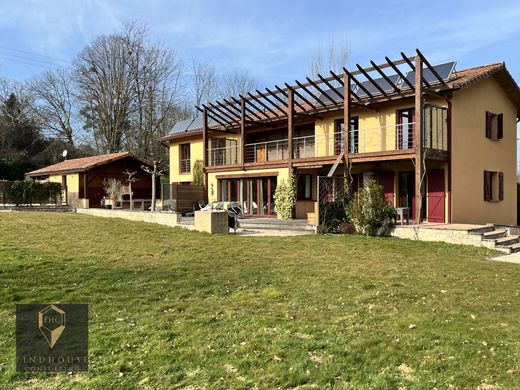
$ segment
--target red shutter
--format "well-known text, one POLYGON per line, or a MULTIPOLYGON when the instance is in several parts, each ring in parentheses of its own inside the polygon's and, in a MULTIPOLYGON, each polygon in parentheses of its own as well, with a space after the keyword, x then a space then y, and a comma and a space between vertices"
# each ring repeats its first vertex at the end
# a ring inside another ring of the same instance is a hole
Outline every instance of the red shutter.
POLYGON ((503 114, 499 114, 497 117, 497 139, 503 139, 503 114))
POLYGON ((484 171, 484 201, 488 201, 491 200, 491 172, 487 171, 484 171))
POLYGON ((500 172, 499 175, 499 199, 501 202, 504 198, 504 177, 503 172, 500 172))
POLYGON ((486 112, 486 118, 485 137, 491 139, 492 137, 492 121, 493 115, 491 112, 487 111, 486 112))

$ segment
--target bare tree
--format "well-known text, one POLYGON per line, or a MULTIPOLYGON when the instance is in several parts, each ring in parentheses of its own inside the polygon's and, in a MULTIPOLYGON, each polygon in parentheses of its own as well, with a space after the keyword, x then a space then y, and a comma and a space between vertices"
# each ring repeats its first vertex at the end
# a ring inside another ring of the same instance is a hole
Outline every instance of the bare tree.
POLYGON ((316 79, 318 74, 324 75, 329 73, 330 70, 337 72, 341 72, 343 67, 346 67, 350 50, 349 43, 346 38, 339 39, 331 34, 326 45, 320 45, 314 50, 309 59, 309 63, 307 72, 312 77, 316 79))
POLYGON ((79 54, 74 63, 74 73, 79 91, 79 99, 87 109, 91 126, 92 135, 98 143, 99 152, 116 152, 122 150, 129 131, 129 124, 132 95, 132 87, 129 75, 128 54, 128 48, 124 44, 118 33, 112 35, 99 37, 79 54))
POLYGON ((65 141, 69 148, 75 151, 75 139, 77 135, 77 131, 74 127, 76 111, 76 107, 74 103, 74 88, 70 73, 62 69, 45 71, 29 83, 29 89, 32 93, 35 100, 32 106, 34 115, 40 124, 43 130, 53 137, 65 141))
POLYGON ((254 78, 248 70, 244 71, 238 71, 231 73, 225 74, 222 78, 222 86, 220 96, 224 97, 244 95, 249 92, 253 92, 259 88, 259 84, 258 80, 254 78))
POLYGON ((216 69, 211 65, 195 61, 197 60, 192 60, 192 71, 193 75, 192 84, 194 105, 199 106, 213 100, 217 99, 220 95, 220 91, 219 78, 216 69))
POLYGON ((160 44, 152 44, 148 39, 148 29, 144 26, 134 23, 126 23, 123 28, 121 35, 124 46, 128 48, 128 63, 132 98, 130 120, 132 137, 127 139, 127 143, 130 149, 143 157, 157 157, 158 147, 156 139, 169 131, 168 119, 175 115, 182 103, 181 96, 182 86, 180 82, 184 68, 181 60, 173 51, 160 44))

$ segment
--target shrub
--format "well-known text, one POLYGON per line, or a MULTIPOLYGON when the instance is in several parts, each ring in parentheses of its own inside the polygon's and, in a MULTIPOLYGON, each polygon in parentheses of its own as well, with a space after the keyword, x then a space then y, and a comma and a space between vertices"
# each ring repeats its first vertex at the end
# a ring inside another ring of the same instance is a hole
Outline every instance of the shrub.
POLYGON ((193 167, 193 184, 196 185, 203 185, 204 183, 203 162, 200 160, 196 160, 193 167))
POLYGON ((385 198, 383 190, 375 181, 371 180, 366 183, 354 196, 347 209, 347 214, 354 225, 357 232, 363 234, 371 236, 384 236, 389 234, 392 223, 392 219, 394 211, 385 198))
POLYGON ((296 188, 294 175, 291 175, 287 181, 284 179, 279 183, 277 185, 276 190, 274 196, 274 200, 277 216, 280 220, 281 219, 287 220, 292 218, 292 211, 295 206, 296 202, 296 188))

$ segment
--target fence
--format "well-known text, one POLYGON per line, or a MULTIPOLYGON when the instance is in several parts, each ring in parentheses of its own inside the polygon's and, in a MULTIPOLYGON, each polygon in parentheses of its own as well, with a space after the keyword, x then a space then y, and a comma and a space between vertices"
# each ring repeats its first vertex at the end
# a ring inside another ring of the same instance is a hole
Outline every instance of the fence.
POLYGON ((171 184, 171 199, 176 199, 176 211, 182 213, 193 212, 196 205, 200 201, 204 202, 206 198, 206 191, 204 186, 195 185, 191 185, 171 184))

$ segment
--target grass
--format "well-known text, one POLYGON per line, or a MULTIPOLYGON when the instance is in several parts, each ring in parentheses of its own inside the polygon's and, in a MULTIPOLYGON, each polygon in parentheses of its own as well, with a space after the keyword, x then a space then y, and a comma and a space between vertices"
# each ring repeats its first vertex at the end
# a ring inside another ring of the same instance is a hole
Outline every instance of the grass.
POLYGON ((438 243, 422 243, 391 238, 379 239, 356 236, 245 237, 215 236, 150 224, 72 214, 0 213, 0 387, 5 388, 220 388, 224 389, 268 388, 412 389, 479 388, 520 388, 520 266, 487 261, 492 251, 438 243), (89 303, 89 348, 90 370, 83 374, 15 372, 15 303, 89 303))

